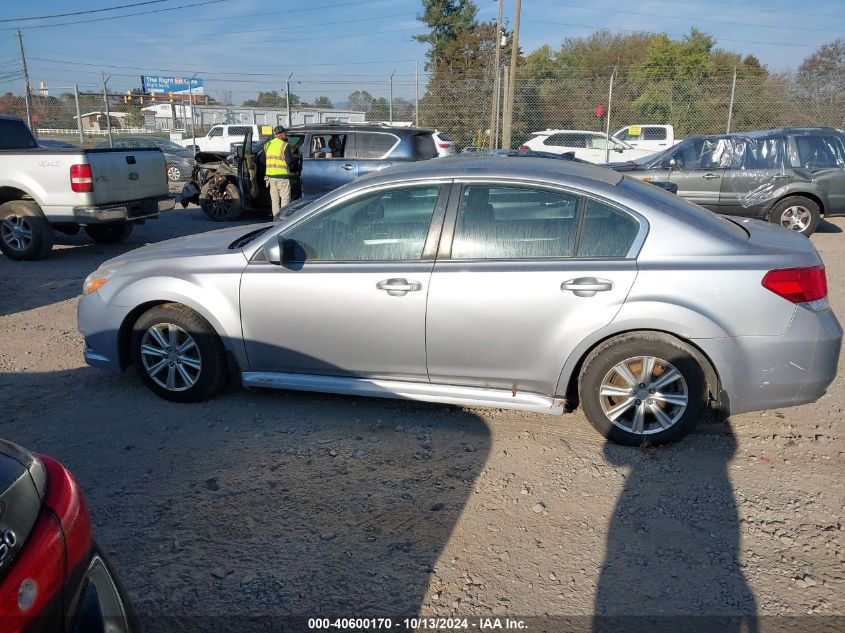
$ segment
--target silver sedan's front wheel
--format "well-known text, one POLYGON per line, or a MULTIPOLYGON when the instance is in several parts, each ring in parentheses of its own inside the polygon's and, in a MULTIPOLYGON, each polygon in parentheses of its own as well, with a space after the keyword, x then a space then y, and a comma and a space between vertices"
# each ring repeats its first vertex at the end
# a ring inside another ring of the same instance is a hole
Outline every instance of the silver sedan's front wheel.
POLYGON ((596 347, 585 359, 579 379, 579 397, 586 416, 592 425, 611 441, 628 445, 663 444, 678 440, 692 430, 704 413, 708 400, 708 389, 700 354, 678 339, 658 332, 635 332, 610 339, 596 347))
POLYGON ((202 358, 196 340, 185 330, 173 323, 162 323, 151 326, 143 335, 141 347, 141 354, 144 370, 158 385, 170 391, 184 391, 194 386, 199 378, 202 370, 202 358))
POLYGON ((133 362, 142 380, 155 393, 165 399, 180 402, 192 402, 206 400, 225 383, 227 375, 224 351, 221 341, 212 327, 203 317, 181 304, 170 303, 153 307, 139 317, 134 325, 130 344, 133 362))

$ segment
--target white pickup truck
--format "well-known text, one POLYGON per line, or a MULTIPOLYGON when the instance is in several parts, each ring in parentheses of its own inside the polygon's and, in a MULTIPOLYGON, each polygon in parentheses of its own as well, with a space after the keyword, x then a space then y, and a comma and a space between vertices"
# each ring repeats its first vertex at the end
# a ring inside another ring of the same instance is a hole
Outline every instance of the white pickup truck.
POLYGON ((639 150, 647 150, 651 152, 658 152, 675 145, 681 140, 674 137, 673 125, 643 124, 625 126, 613 133, 613 137, 639 150))
POLYGON ((196 151, 213 152, 229 152, 234 144, 242 144, 247 131, 252 130, 253 138, 257 140, 261 137, 272 136, 272 126, 262 125, 255 125, 239 124, 237 125, 216 125, 211 128, 206 135, 194 138, 186 138, 178 142, 185 147, 196 151))
POLYGON ((7 257, 17 260, 32 260, 46 257, 50 253, 54 240, 54 231, 70 234, 78 233, 81 226, 91 238, 100 243, 117 243, 127 238, 135 225, 157 217, 161 211, 173 209, 174 201, 169 192, 164 155, 157 149, 57 149, 40 147, 25 123, 17 117, 0 115, 0 249, 7 257))

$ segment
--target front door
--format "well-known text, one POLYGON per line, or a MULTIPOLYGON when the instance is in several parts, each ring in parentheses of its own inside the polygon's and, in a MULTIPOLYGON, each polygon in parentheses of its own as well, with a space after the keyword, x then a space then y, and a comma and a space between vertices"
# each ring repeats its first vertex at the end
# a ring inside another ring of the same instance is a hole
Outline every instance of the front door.
POLYGON ((609 323, 620 309, 638 272, 631 252, 645 228, 632 214, 573 193, 517 184, 510 185, 477 183, 465 185, 459 197, 453 196, 445 226, 441 249, 431 280, 426 329, 429 375, 432 382, 553 395, 563 364, 573 349, 588 335, 609 323), (454 237, 448 250, 450 227, 454 227, 454 237))
POLYGON ((659 172, 653 174, 653 180, 668 180, 678 185, 678 195, 713 211, 717 211, 719 206, 720 192, 725 171, 731 160, 731 144, 729 139, 718 137, 702 137, 682 142, 666 159, 659 172), (668 164, 673 158, 675 164, 668 164))
POLYGON ((246 351, 251 371, 390 378, 426 381, 425 332, 426 300, 433 263, 433 252, 424 256, 427 242, 436 242, 445 209, 446 184, 430 183, 405 187, 381 188, 344 199, 308 217, 284 232, 285 261, 281 264, 254 261, 247 268, 241 280, 241 316, 246 351))

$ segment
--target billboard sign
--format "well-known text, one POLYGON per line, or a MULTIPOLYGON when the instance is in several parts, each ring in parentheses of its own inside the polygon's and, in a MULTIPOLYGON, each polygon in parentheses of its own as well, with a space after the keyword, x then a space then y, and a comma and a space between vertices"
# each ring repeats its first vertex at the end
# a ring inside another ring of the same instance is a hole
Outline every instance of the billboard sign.
POLYGON ((171 93, 187 95, 191 91, 196 95, 203 95, 203 80, 199 78, 190 79, 181 77, 151 76, 142 76, 142 87, 144 94, 164 94, 171 93))

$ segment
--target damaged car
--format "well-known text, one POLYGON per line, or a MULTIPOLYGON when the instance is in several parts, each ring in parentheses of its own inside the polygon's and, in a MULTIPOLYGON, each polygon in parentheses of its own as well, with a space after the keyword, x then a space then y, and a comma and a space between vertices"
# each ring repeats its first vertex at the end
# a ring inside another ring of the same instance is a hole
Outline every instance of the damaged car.
POLYGON ((696 137, 688 139, 663 152, 624 163, 612 163, 607 166, 645 181, 667 181, 677 184, 679 196, 720 214, 749 217, 766 220, 805 235, 810 235, 815 231, 822 217, 845 215, 845 132, 831 128, 783 128, 772 130, 696 137))
MULTIPOLYGON (((433 130, 405 127, 392 127, 385 124, 333 124, 293 127, 288 130, 288 138, 294 162, 292 189, 293 199, 318 197, 354 180, 360 176, 403 162, 425 160, 437 157, 438 153, 433 130)), ((270 198, 264 175, 265 162, 264 145, 269 138, 254 139, 250 129, 236 152, 225 156, 215 153, 201 152, 196 155, 197 166, 192 179, 183 189, 181 201, 184 208, 190 203, 198 204, 209 218, 218 221, 238 220, 248 210, 270 215, 270 198)))

